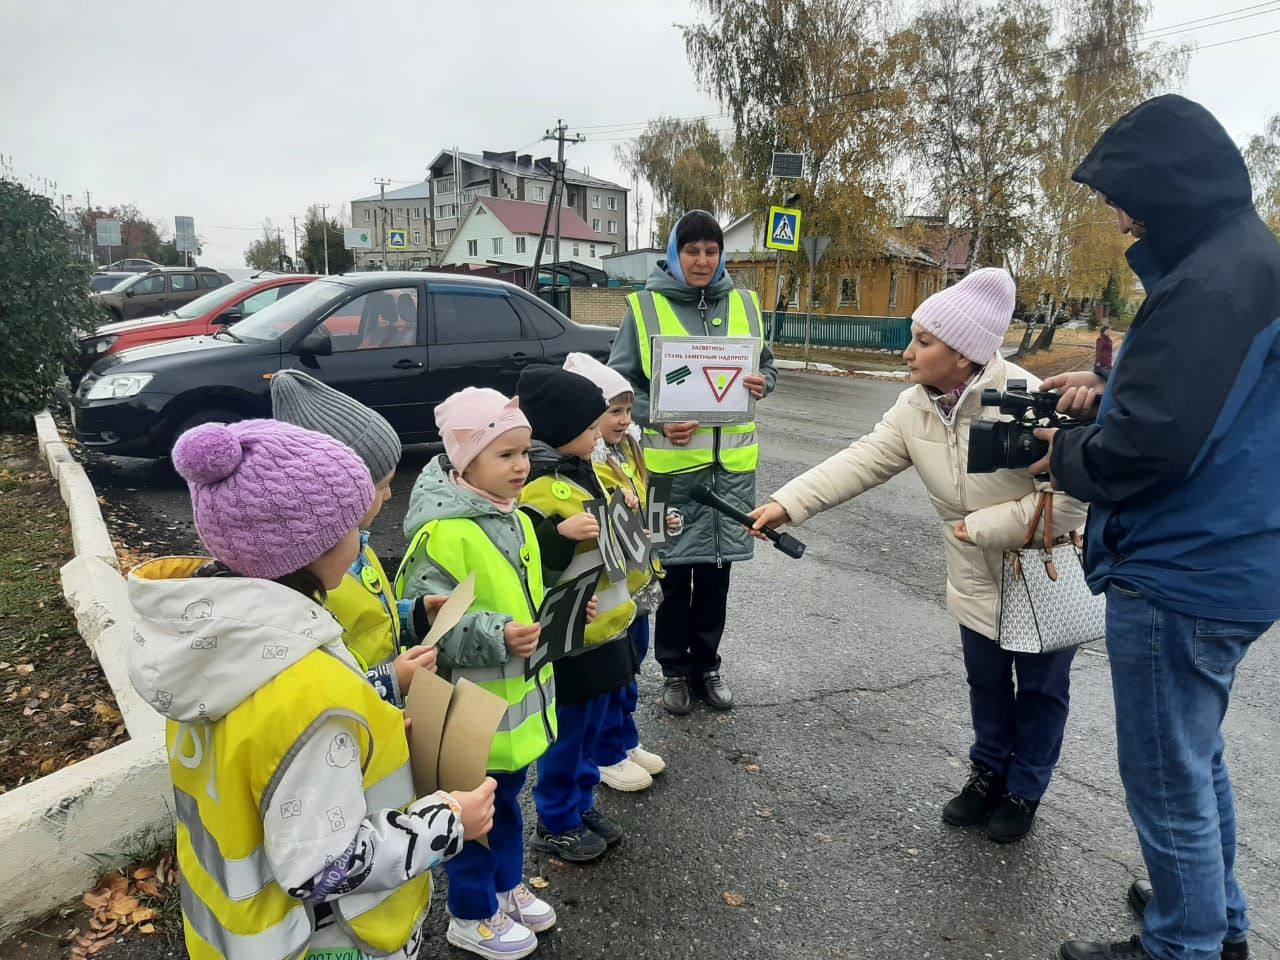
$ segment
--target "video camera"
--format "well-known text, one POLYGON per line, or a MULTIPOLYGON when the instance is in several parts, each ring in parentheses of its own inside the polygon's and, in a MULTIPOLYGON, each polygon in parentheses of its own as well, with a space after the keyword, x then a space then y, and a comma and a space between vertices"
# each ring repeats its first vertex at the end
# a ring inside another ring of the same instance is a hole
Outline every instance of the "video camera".
POLYGON ((997 407, 1001 413, 1013 417, 1013 421, 977 420, 971 424, 968 450, 967 473, 989 473, 1004 469, 1024 469, 1039 461, 1048 453, 1048 443, 1035 437, 1034 430, 1049 427, 1065 428, 1078 425, 1079 421, 1061 416, 1055 411, 1061 398, 1056 392, 1029 391, 1025 380, 1009 380, 1004 392, 988 389, 982 391, 980 404, 984 407, 997 407))

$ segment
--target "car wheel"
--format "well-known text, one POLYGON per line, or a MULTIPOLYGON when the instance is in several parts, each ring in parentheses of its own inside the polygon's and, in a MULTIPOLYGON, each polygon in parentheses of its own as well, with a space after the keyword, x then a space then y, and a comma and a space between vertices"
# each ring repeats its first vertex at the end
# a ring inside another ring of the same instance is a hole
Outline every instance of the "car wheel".
POLYGON ((191 415, 179 423, 171 436, 170 449, 184 433, 198 426, 210 423, 230 424, 245 419, 243 414, 227 409, 212 408, 200 411, 191 415))

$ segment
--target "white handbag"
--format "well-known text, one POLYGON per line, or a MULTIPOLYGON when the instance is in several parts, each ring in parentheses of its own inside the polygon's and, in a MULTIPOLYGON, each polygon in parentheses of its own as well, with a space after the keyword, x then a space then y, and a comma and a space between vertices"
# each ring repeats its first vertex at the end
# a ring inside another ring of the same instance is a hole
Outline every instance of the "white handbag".
POLYGON ((1105 636, 1105 596, 1093 596, 1086 583, 1083 564, 1083 543, 1077 530, 1055 542, 1053 527, 1053 494, 1045 492, 1039 500, 1022 547, 1004 552, 1000 597, 1000 612, 996 640, 1000 647, 1011 652, 1048 653, 1100 639, 1105 636), (1042 516, 1044 521, 1042 546, 1033 546, 1042 516))

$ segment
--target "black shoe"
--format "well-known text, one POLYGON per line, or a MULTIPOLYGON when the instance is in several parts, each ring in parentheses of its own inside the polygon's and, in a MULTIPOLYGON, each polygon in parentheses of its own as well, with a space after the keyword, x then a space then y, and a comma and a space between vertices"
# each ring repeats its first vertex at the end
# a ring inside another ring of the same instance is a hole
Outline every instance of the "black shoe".
POLYGON ((692 709, 692 696, 688 677, 676 676, 665 678, 662 699, 663 705, 668 712, 674 715, 688 715, 692 709))
POLYGON ((607 846, 611 848, 622 840, 624 833, 621 824, 605 816, 598 810, 594 808, 581 814, 582 824, 605 841, 607 846))
POLYGON ((987 825, 987 835, 991 840, 1001 843, 1012 843, 1023 839, 1032 827, 1040 801, 1030 801, 1011 793, 1006 793, 992 813, 987 825))
MULTIPOLYGON (((1137 915, 1141 918, 1154 895, 1153 887, 1149 881, 1144 879, 1138 879, 1133 882, 1127 891, 1127 899, 1137 915)), ((1247 940, 1234 943, 1224 942, 1221 955, 1222 960, 1246 960, 1249 956, 1249 949, 1247 940)))
POLYGON ((591 862, 606 853, 607 844, 604 838, 591 831, 585 824, 563 834, 553 834, 539 821, 530 845, 533 849, 553 855, 567 862, 578 863, 591 862))
POLYGON ((964 827, 974 826, 985 822, 1004 794, 1005 780, 984 764, 973 762, 971 766, 971 775, 964 788, 944 806, 942 815, 945 822, 953 826, 964 827))
POLYGON ((733 695, 731 690, 722 678, 718 671, 709 671, 701 674, 701 694, 706 703, 714 709, 722 711, 731 709, 733 702, 733 695))
POLYGON ((1142 945, 1140 937, 1136 935, 1129 940, 1111 943, 1097 942, 1071 941, 1064 943, 1060 949, 1061 960, 1150 960, 1150 955, 1142 945))

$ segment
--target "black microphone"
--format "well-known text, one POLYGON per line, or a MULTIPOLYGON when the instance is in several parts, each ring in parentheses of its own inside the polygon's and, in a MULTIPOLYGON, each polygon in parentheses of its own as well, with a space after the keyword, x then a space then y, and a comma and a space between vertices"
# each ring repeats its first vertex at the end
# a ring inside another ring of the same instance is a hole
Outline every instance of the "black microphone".
MULTIPOLYGON (((755 522, 752 518, 722 498, 705 484, 699 483, 692 488, 691 495, 692 499, 730 517, 750 529, 755 522)), ((795 559, 801 558, 806 550, 805 544, 787 533, 781 533, 765 526, 760 531, 771 541, 778 550, 795 559)))

